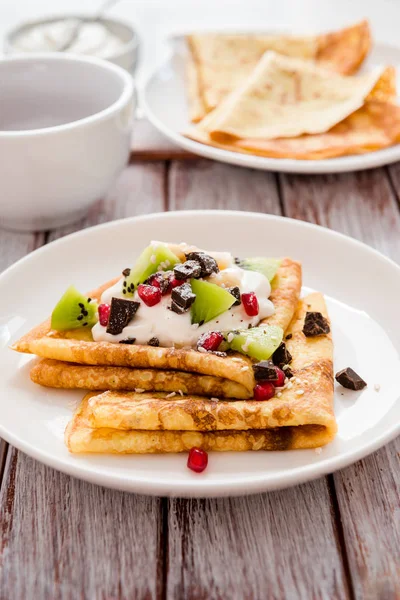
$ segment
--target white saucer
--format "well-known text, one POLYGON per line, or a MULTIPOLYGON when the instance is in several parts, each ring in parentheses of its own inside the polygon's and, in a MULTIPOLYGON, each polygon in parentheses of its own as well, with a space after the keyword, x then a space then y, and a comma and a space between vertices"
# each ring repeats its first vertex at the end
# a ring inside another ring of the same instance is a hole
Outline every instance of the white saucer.
MULTIPOLYGON (((270 171, 301 173, 328 173, 353 171, 377 167, 395 162, 400 160, 400 144, 381 150, 364 154, 314 161, 310 160, 278 159, 242 154, 208 146, 186 138, 182 134, 190 125, 186 98, 185 81, 185 56, 187 51, 183 38, 174 38, 170 57, 165 64, 154 71, 140 92, 140 103, 148 118, 157 129, 173 142, 186 150, 195 154, 223 162, 241 166, 270 171)), ((377 43, 363 66, 364 71, 378 65, 394 65, 399 73, 400 61, 400 48, 380 43, 377 43)))
POLYGON ((160 214, 118 221, 85 230, 47 245, 18 262, 0 276, 0 364, 0 436, 29 455, 57 469, 90 482, 135 492, 160 495, 201 496, 237 495, 276 489, 306 481, 345 466, 375 450, 400 433, 399 374, 400 330, 398 326, 398 308, 400 284, 400 267, 369 247, 335 232, 299 221, 253 213, 222 211, 189 211, 160 214), (369 384, 363 392, 351 392, 337 385, 335 389, 335 406, 339 429, 336 440, 317 454, 314 450, 295 451, 210 454, 208 469, 202 474, 194 474, 186 468, 186 454, 135 456, 95 455, 77 456, 69 454, 63 442, 63 431, 72 414, 73 406, 84 396, 82 391, 59 391, 36 386, 28 378, 32 357, 13 352, 7 346, 47 317, 64 290, 72 283, 83 291, 93 288, 121 272, 152 239, 190 242, 205 248, 231 251, 238 256, 291 256, 302 261, 307 288, 323 291, 326 295, 332 321, 335 346, 335 371, 351 365, 369 384))

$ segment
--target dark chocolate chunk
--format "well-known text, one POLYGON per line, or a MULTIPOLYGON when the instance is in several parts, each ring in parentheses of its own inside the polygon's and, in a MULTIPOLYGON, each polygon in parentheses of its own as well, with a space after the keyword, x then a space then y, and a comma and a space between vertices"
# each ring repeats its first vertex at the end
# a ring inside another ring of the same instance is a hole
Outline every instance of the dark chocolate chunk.
POLYGON ((137 338, 131 337, 129 337, 124 340, 122 340, 118 343, 123 344, 131 345, 135 343, 136 339, 137 338))
POLYGON ((159 339, 157 337, 153 337, 148 341, 148 345, 151 346, 158 347, 160 344, 159 339))
POLYGON ((174 274, 176 279, 181 280, 185 280, 189 278, 200 278, 202 269, 200 265, 197 261, 189 260, 184 263, 176 265, 174 268, 174 274))
POLYGON ((367 384, 352 368, 348 367, 336 373, 335 378, 342 386, 348 389, 355 390, 360 390, 367 386, 367 384))
POLYGON ((111 301, 110 315, 106 331, 113 335, 117 335, 121 333, 134 316, 140 306, 139 302, 117 298, 113 297, 111 301))
POLYGON ((273 381, 277 379, 277 373, 276 368, 272 360, 264 360, 257 363, 253 365, 254 376, 257 381, 273 381))
POLYGON ((183 314, 185 311, 185 309, 180 306, 174 301, 172 299, 170 310, 178 314, 183 314))
POLYGON ((282 370, 284 371, 282 372, 284 372, 286 377, 289 379, 293 377, 293 373, 291 369, 287 365, 287 368, 282 370))
POLYGON ((227 288, 227 291, 236 298, 236 302, 232 305, 235 306, 240 305, 241 303, 241 295, 240 290, 238 286, 232 286, 234 287, 227 288))
POLYGON ((206 277, 214 273, 219 273, 219 268, 216 260, 212 257, 203 252, 193 252, 186 254, 187 261, 194 261, 200 264, 201 270, 200 277, 206 277))
POLYGON ((129 268, 125 268, 122 272, 122 275, 123 273, 124 277, 128 277, 130 275, 131 271, 131 269, 129 268))
POLYGON ((287 351, 286 345, 283 341, 278 348, 275 351, 272 357, 273 363, 277 366, 282 369, 283 366, 289 364, 292 360, 292 356, 288 350, 287 351))
POLYGON ((285 338, 286 340, 290 340, 292 337, 292 333, 288 333, 290 334, 287 334, 285 338))
POLYGON ((306 337, 312 337, 327 334, 330 332, 330 328, 328 320, 319 312, 307 312, 305 318, 303 329, 303 332, 306 337))
POLYGON ((182 285, 177 287, 172 290, 171 297, 172 298, 171 309, 179 314, 184 311, 188 310, 195 300, 196 296, 192 291, 190 284, 186 283, 182 285), (179 312, 174 305, 175 305, 181 309, 179 312))

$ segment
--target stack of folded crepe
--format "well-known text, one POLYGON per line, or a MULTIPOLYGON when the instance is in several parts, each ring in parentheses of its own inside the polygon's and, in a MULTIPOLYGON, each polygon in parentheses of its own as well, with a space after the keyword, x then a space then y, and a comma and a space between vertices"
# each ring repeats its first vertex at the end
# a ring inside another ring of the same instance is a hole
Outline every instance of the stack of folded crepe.
MULTIPOLYGON (((275 307, 275 313, 262 323, 266 326, 279 324, 286 333, 287 349, 293 357, 290 367, 293 376, 272 400, 262 401, 252 399, 255 382, 251 359, 241 354, 229 353, 225 356, 183 349, 95 342, 87 329, 61 332, 51 330, 49 320, 37 327, 14 344, 13 350, 35 354, 43 359, 32 368, 31 377, 35 383, 50 387, 89 390, 67 428, 65 436, 66 445, 71 452, 129 453, 182 452, 194 446, 217 451, 275 450, 318 447, 331 441, 336 433, 336 423, 333 408, 333 348, 330 334, 312 338, 304 335, 302 331, 306 311, 317 311, 328 317, 322 294, 314 293, 300 300, 301 265, 290 259, 283 259, 273 281, 271 298, 275 307)), ((93 299, 99 300, 103 291, 113 284, 115 280, 90 293, 93 299)))
POLYGON ((367 25, 364 23, 347 31, 316 38, 304 38, 302 42, 293 38, 264 38, 248 36, 211 36, 209 47, 206 36, 188 36, 191 50, 191 77, 189 81, 189 97, 193 121, 197 121, 185 134, 196 141, 232 151, 270 157, 314 160, 368 152, 393 145, 400 140, 400 108, 396 103, 395 71, 392 67, 377 68, 365 74, 354 76, 349 75, 359 66, 369 49, 370 41, 367 25), (197 96, 192 83, 194 69, 197 74, 197 96), (262 48, 263 52, 256 53, 255 47, 262 48))

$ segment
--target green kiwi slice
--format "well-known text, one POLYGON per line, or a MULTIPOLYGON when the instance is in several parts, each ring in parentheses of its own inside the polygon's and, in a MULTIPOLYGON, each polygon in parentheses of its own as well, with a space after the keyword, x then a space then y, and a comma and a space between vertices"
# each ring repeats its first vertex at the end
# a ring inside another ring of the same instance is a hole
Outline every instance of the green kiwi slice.
POLYGON ((87 327, 91 328, 97 321, 97 303, 82 295, 74 286, 70 286, 61 298, 55 307, 51 317, 51 328, 58 331, 62 331, 75 329, 83 327, 87 327))
POLYGON ((175 265, 181 262, 177 256, 165 245, 149 245, 142 253, 139 257, 134 266, 126 277, 124 283, 124 293, 127 297, 132 296, 136 288, 140 283, 144 283, 150 276, 160 270, 167 271, 172 270, 175 265))
POLYGON ((243 330, 232 331, 227 337, 231 349, 258 360, 268 360, 279 346, 283 338, 283 331, 281 327, 273 325, 265 325, 243 330))
POLYGON ((252 257, 254 258, 235 259, 236 264, 240 267, 246 270, 256 271, 261 273, 271 282, 275 276, 278 269, 282 260, 274 258, 252 257))
POLYGON ((192 323, 205 323, 215 318, 230 308, 236 302, 236 298, 227 290, 215 284, 200 280, 192 279, 190 282, 193 293, 197 296, 191 308, 191 319, 192 323))

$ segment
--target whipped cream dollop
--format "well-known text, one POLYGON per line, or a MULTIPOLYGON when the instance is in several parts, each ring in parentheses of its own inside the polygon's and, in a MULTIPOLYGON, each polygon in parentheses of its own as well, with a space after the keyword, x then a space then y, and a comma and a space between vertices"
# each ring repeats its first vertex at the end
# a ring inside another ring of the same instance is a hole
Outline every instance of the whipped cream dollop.
POLYGON ((124 46, 124 42, 107 28, 101 21, 89 21, 83 22, 73 18, 67 18, 33 25, 28 28, 24 28, 13 41, 14 48, 22 52, 53 52, 57 51, 71 40, 73 41, 68 48, 68 52, 76 54, 87 55, 102 58, 108 58, 121 51, 124 46))
MULTIPOLYGON (((151 338, 156 337, 162 347, 195 347, 200 336, 204 333, 217 330, 227 332, 237 329, 246 329, 249 325, 256 326, 263 319, 273 314, 274 310, 273 304, 269 299, 271 288, 269 281, 263 274, 253 271, 245 270, 233 264, 233 259, 230 255, 230 266, 207 280, 221 284, 227 287, 238 284, 241 293, 254 292, 257 297, 259 305, 259 314, 255 316, 247 316, 242 304, 232 307, 214 319, 200 326, 196 324, 191 324, 190 310, 182 314, 178 314, 170 310, 171 300, 170 294, 163 296, 160 302, 154 306, 148 307, 141 301, 136 290, 132 299, 140 303, 140 307, 131 322, 126 326, 121 334, 115 335, 106 332, 106 328, 99 323, 95 324, 92 330, 93 340, 117 343, 128 338, 135 338, 137 344, 147 344, 151 338)), ((123 277, 115 285, 109 288, 102 294, 101 303, 110 304, 112 297, 127 298, 123 293, 123 277)))

